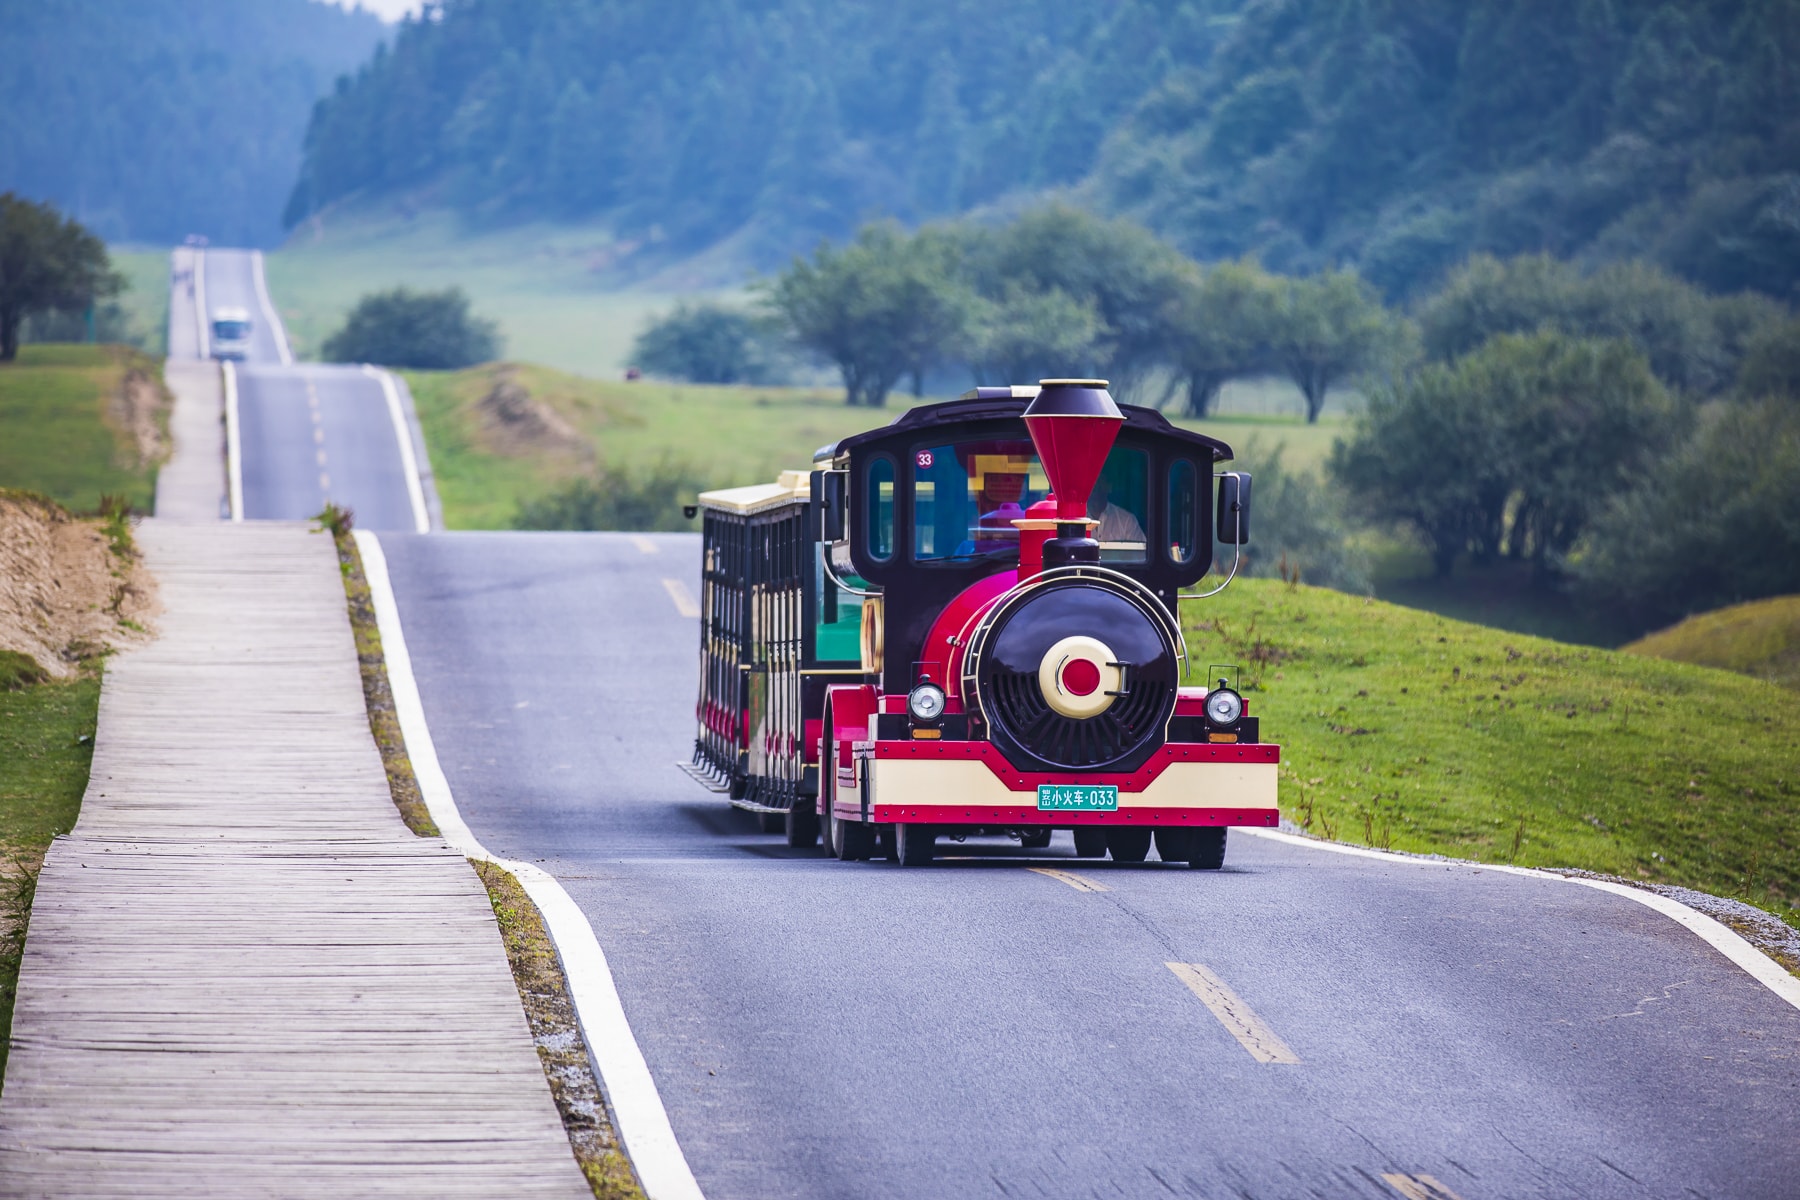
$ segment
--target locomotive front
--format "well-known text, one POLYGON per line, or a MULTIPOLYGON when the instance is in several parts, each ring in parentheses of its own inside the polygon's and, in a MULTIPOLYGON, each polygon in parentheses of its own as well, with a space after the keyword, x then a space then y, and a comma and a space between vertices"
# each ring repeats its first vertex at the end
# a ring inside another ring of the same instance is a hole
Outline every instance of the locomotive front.
MULTIPOLYGON (((927 861, 940 837, 1004 831, 1041 846, 1056 829, 1071 829, 1078 854, 1141 862, 1154 842, 1160 858, 1203 867, 1222 865, 1228 825, 1275 826, 1278 747, 1262 744, 1241 696, 1227 686, 1183 687, 1189 657, 1176 611, 1178 588, 1203 576, 1211 563, 1209 489, 1199 486, 1196 437, 1138 409, 1128 448, 1116 445, 1127 419, 1100 381, 1048 380, 1016 418, 1024 428, 1049 493, 1005 520, 1016 536, 995 529, 990 552, 941 557, 930 543, 944 522, 925 507, 944 508, 946 474, 918 441, 950 441, 953 430, 909 438, 876 437, 840 456, 849 516, 827 562, 882 590, 866 599, 865 616, 881 625, 880 682, 829 688, 818 792, 829 844, 843 857, 873 856, 885 846, 904 864, 927 861), (1115 514, 1113 504, 1136 463, 1138 510, 1115 514), (894 472, 892 496, 883 497, 888 461, 913 468, 894 472)), ((984 476, 1025 455, 990 434, 981 412, 969 411, 964 458, 984 476)), ((1225 541, 1243 541, 1249 481, 1229 476, 1220 524, 1225 541)), ((982 500, 967 508, 974 551, 991 521, 982 500)), ((970 477, 976 497, 991 490, 983 477, 970 477)))

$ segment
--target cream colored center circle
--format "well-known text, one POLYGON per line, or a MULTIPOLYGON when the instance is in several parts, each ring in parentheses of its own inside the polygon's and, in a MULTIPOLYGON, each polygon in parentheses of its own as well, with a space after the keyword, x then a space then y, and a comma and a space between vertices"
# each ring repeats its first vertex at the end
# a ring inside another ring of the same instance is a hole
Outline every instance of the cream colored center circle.
POLYGON ((1119 691, 1122 677, 1120 668, 1110 665, 1116 659, 1110 648, 1097 639, 1081 634, 1062 638, 1047 651, 1040 665, 1039 676, 1040 689, 1046 701, 1053 710, 1064 716, 1077 719, 1087 719, 1100 715, 1112 706, 1115 697, 1107 693, 1119 691), (1064 689, 1061 683, 1063 672, 1068 663, 1078 658, 1091 662, 1099 670, 1100 684, 1089 695, 1079 695, 1064 689))

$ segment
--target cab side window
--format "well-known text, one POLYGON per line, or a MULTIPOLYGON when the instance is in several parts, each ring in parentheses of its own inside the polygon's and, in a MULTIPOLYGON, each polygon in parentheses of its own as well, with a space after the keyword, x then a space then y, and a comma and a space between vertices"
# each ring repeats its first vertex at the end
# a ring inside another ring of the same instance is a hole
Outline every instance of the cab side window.
POLYGON ((1176 564, 1188 564, 1193 560, 1197 545, 1197 470, 1192 460, 1180 459, 1171 464, 1168 477, 1169 559, 1176 564))
POLYGON ((866 469, 862 508, 865 525, 865 548, 870 558, 885 561, 893 557, 895 536, 895 464, 891 458, 881 455, 872 458, 866 469))

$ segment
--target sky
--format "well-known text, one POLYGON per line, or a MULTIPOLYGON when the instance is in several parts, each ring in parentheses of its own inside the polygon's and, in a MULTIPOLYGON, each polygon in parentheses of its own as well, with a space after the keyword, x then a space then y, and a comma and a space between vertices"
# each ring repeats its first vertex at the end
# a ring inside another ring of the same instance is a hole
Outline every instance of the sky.
POLYGON ((359 0, 343 0, 326 0, 347 8, 360 7, 374 13, 386 21, 393 22, 406 15, 418 12, 423 0, 359 0))

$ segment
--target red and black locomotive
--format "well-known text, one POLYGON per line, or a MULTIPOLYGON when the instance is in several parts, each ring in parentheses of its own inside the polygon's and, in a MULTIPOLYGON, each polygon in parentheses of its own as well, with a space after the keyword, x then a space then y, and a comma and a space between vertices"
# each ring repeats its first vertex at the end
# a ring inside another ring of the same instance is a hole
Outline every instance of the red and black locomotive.
POLYGON ((820 449, 810 471, 784 472, 776 483, 702 494, 704 552, 697 773, 800 847, 823 841, 840 858, 929 862, 939 838, 1008 833, 1028 847, 1047 847, 1056 829, 1071 829, 1078 856, 1144 861, 1153 842, 1161 859, 1215 869, 1223 863, 1228 825, 1275 826, 1279 747, 1263 743, 1241 695, 1207 669, 1212 687, 1183 685, 1192 668, 1177 612, 1180 593, 1212 570, 1215 541, 1239 547, 1248 539, 1250 477, 1236 472, 1214 473, 1232 454, 1223 442, 1173 426, 1153 409, 1116 405, 1101 380, 1046 380, 1036 388, 979 388, 952 402, 913 408, 889 425, 820 449))

